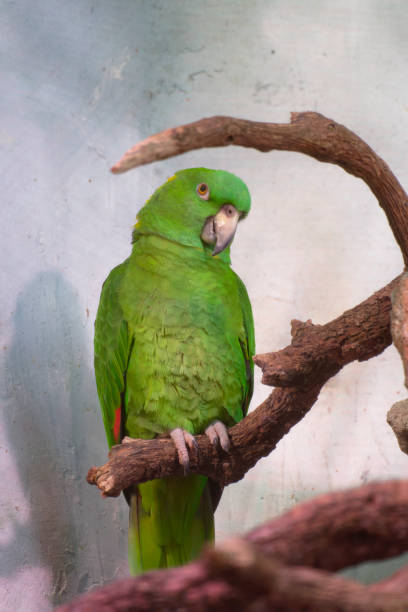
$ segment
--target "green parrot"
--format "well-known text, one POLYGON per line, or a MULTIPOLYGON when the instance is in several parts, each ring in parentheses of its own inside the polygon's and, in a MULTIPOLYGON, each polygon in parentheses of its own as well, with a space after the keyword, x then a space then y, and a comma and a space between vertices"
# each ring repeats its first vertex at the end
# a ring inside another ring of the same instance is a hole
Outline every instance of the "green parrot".
POLYGON ((95 372, 98 393, 109 446, 119 444, 124 437, 148 439, 168 434, 174 441, 185 475, 154 480, 130 488, 125 493, 130 509, 129 542, 129 565, 131 574, 183 564, 198 556, 204 543, 214 539, 214 511, 223 489, 203 475, 188 474, 189 454, 195 446, 194 435, 205 432, 221 452, 228 452, 230 444, 227 428, 241 420, 247 411, 253 389, 254 328, 250 302, 244 284, 230 267, 230 247, 239 221, 249 213, 250 197, 247 187, 239 178, 228 172, 203 168, 180 170, 155 192, 139 212, 133 234, 131 256, 111 271, 103 286, 95 324, 95 372))

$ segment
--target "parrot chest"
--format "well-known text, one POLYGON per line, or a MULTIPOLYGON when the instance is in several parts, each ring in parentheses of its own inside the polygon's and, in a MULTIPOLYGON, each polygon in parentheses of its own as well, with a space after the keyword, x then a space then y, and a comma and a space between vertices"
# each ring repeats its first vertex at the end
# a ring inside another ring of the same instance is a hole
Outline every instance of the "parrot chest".
POLYGON ((130 436, 149 437, 179 426, 193 433, 201 432, 212 420, 219 419, 230 425, 242 418, 242 404, 245 393, 246 369, 241 344, 243 333, 243 322, 235 275, 228 265, 188 248, 174 245, 162 251, 156 243, 155 249, 141 248, 132 255, 121 293, 122 305, 133 341, 126 377, 125 403, 127 416, 126 429, 130 436))

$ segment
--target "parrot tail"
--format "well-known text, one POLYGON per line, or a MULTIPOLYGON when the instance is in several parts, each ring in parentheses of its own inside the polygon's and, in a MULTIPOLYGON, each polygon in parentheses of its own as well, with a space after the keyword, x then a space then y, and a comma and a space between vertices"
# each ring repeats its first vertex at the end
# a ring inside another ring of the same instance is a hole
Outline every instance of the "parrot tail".
POLYGON ((149 570, 177 566, 187 563, 198 556, 205 542, 214 540, 214 518, 209 486, 207 477, 194 474, 183 477, 171 477, 140 483, 130 496, 129 553, 129 566, 131 575, 136 575, 149 570))

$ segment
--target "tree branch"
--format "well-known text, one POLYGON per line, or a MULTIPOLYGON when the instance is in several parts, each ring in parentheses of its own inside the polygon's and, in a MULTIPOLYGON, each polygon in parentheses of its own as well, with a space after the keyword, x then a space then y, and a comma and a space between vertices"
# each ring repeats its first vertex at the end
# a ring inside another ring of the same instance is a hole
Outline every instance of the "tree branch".
MULTIPOLYGON (((400 354, 404 371, 404 378, 405 386, 408 387, 408 273, 404 272, 392 292, 391 297, 392 304, 391 319, 391 331, 393 342, 400 354)), ((387 421, 393 430, 401 450, 408 455, 408 398, 394 404, 387 414, 387 421)))
POLYGON ((392 300, 391 325, 391 330, 393 342, 400 354, 403 365, 405 380, 405 386, 408 386, 408 274, 406 271, 400 278, 399 282, 394 289, 391 296, 392 300))
POLYGON ((296 506, 276 519, 256 528, 247 534, 246 539, 255 545, 264 555, 276 557, 280 562, 289 565, 314 567, 321 570, 336 571, 370 560, 386 559, 403 553, 408 550, 408 508, 404 506, 408 498, 408 481, 399 480, 367 484, 355 489, 324 494, 296 506))
POLYGON ((355 360, 363 361, 381 353, 391 342, 390 327, 390 314, 391 310, 390 297, 394 289, 398 286, 400 277, 396 277, 392 282, 359 305, 343 313, 340 317, 325 325, 313 325, 311 321, 304 323, 292 320, 292 344, 280 351, 255 356, 254 361, 263 371, 262 383, 281 387, 300 386, 310 386, 317 382, 321 384, 337 373, 341 368, 355 360))
POLYGON ((400 247, 406 264, 408 263, 408 196, 386 163, 359 137, 344 126, 320 114, 312 112, 291 113, 291 124, 279 124, 258 122, 224 116, 216 116, 166 130, 150 137, 131 148, 112 169, 112 173, 121 173, 138 166, 167 158, 200 148, 236 145, 256 149, 263 152, 275 150, 295 151, 306 154, 322 162, 337 164, 349 173, 364 180, 375 196, 386 214, 396 240, 400 247))
POLYGON ((198 560, 184 567, 147 573, 136 579, 121 580, 96 591, 92 591, 75 601, 60 608, 58 612, 150 611, 159 609, 195 611, 214 610, 288 610, 330 611, 401 612, 408 607, 408 571, 403 571, 373 587, 366 587, 322 570, 334 570, 369 559, 382 559, 408 550, 408 481, 394 481, 384 483, 370 484, 355 490, 324 495, 300 505, 274 520, 254 530, 241 539, 230 540, 212 549, 207 549, 198 560))
POLYGON ((408 398, 395 403, 387 413, 387 421, 396 436, 401 451, 408 454, 408 398))
MULTIPOLYGON (((230 429, 231 448, 228 454, 213 447, 205 435, 197 436, 198 453, 190 455, 190 470, 210 477, 225 486, 242 478, 245 474, 260 458, 269 454, 284 435, 305 416, 316 400, 322 386, 346 364, 356 359, 362 361, 379 354, 391 343, 389 324, 391 305, 390 295, 397 282, 397 278, 388 285, 360 304, 325 326, 295 323, 292 330, 293 336, 292 344, 281 351, 255 357, 255 361, 263 370, 266 384, 283 385, 288 388, 277 389, 255 410, 239 423, 230 429)), ((165 437, 151 440, 139 440, 113 447, 109 454, 109 461, 101 467, 90 469, 87 479, 89 483, 97 485, 104 496, 118 496, 122 490, 135 483, 182 473, 173 442, 165 437)))

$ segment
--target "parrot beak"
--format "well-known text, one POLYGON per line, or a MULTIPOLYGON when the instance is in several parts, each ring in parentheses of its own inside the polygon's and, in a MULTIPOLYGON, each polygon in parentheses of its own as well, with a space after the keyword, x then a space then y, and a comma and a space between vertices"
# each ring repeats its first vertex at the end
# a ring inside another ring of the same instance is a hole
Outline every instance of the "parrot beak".
POLYGON ((228 247, 233 240, 240 216, 240 214, 232 204, 227 203, 222 206, 217 214, 208 218, 205 223, 201 236, 202 240, 208 244, 214 244, 214 248, 212 254, 214 256, 218 254, 228 247))

